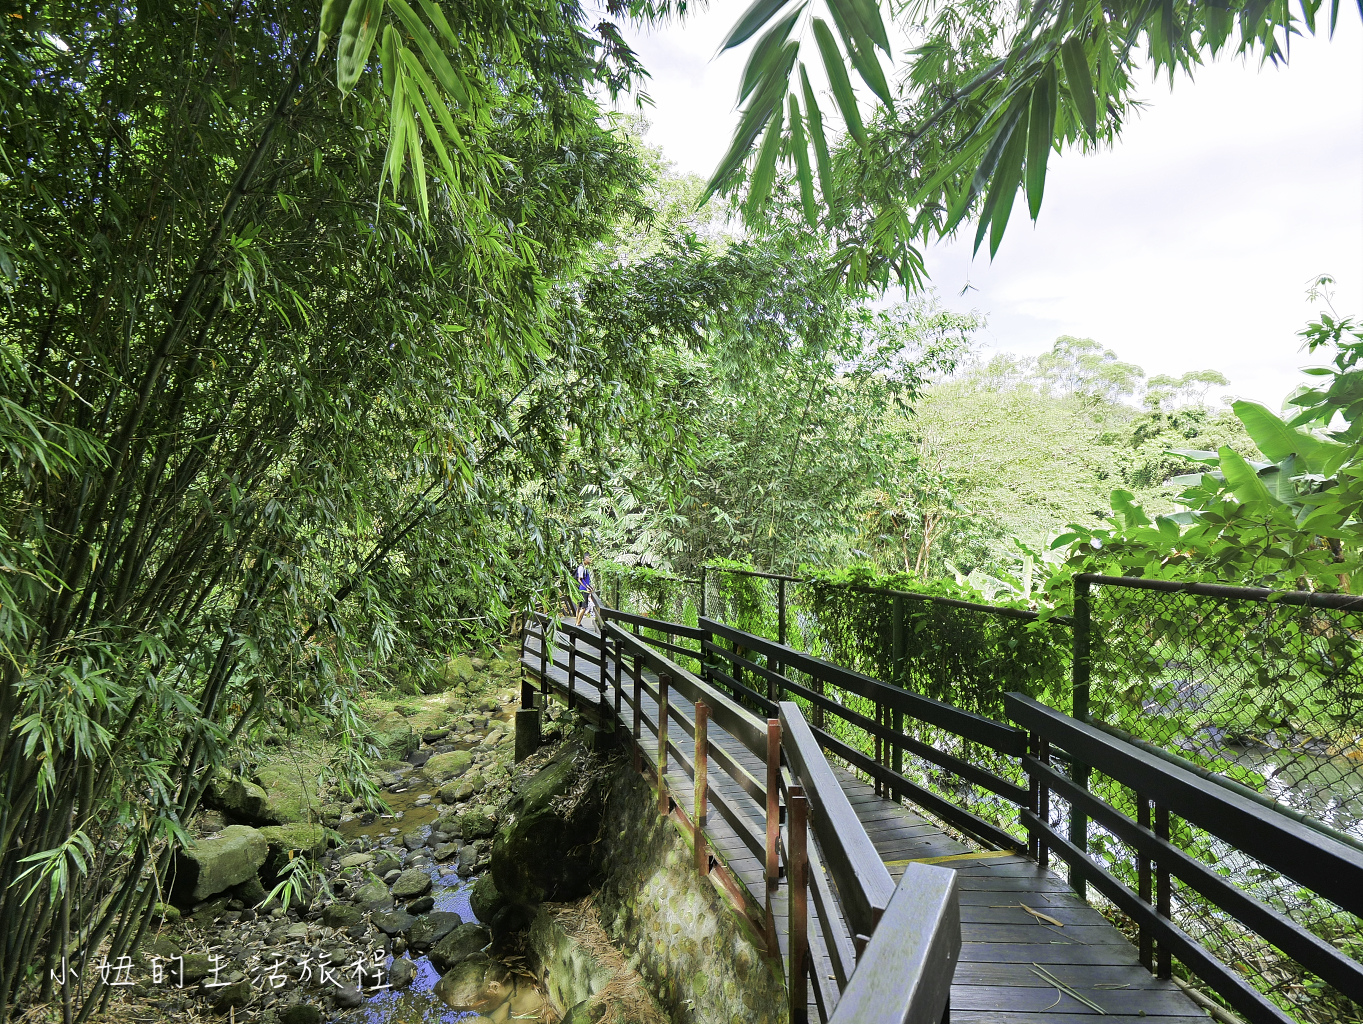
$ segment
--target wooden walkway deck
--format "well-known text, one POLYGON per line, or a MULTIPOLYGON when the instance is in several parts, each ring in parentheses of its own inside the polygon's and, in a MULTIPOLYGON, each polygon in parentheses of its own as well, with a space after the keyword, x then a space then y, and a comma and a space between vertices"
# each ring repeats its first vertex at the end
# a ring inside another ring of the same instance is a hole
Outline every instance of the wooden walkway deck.
MULTIPOLYGON (((927 860, 958 871, 963 943, 951 991, 950 1012, 952 1024, 1072 1024, 1075 1015, 1086 1015, 1115 1024, 1204 1024, 1209 1018, 1172 982, 1157 979, 1140 965, 1135 947, 1096 910, 1080 899, 1063 879, 1023 855, 979 849, 948 834, 943 827, 903 805, 877 795, 871 786, 845 770, 835 769, 845 793, 893 878, 898 879, 911 861, 927 860), (1102 1009, 1102 1014, 1051 983, 1049 975, 1102 1009), (1030 913, 1028 908, 1062 922, 1059 928, 1030 913)), ((772 895, 767 891, 760 857, 712 805, 706 827, 713 852, 773 915, 784 956, 788 948, 785 879, 772 895)), ((712 763, 707 785, 750 821, 753 835, 764 832, 765 810, 712 763)), ((766 778, 762 762, 711 721, 708 736, 759 779, 766 778)), ((657 701, 643 693, 642 747, 651 766, 656 766, 657 701)), ((812 901, 809 931, 818 980, 831 987, 831 969, 812 901)), ((688 759, 694 758, 693 740, 676 722, 678 715, 693 723, 694 707, 674 700, 669 737, 688 759)), ((665 777, 674 793, 689 793, 693 784, 684 767, 671 757, 665 777)), ((602 693, 578 680, 573 692, 583 706, 599 706, 602 693)), ((615 665, 607 664, 606 699, 613 713, 615 665)), ((550 661, 549 674, 560 688, 566 684, 567 672, 550 661)), ((523 657, 523 666, 538 675, 538 650, 523 657)), ((632 730, 634 717, 627 700, 621 702, 621 717, 632 730)), ((819 1020, 811 994, 810 1021, 819 1020)), ((656 689, 657 678, 647 670, 644 677, 656 689)))

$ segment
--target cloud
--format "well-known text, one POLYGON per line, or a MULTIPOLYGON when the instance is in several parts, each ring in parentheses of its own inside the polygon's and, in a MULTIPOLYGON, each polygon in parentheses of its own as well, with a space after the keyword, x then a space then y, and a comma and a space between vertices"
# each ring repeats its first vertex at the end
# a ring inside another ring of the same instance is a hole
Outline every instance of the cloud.
MULTIPOLYGON (((1307 281, 1325 271, 1338 278, 1335 306, 1341 315, 1363 316, 1363 28, 1346 14, 1335 37, 1295 39, 1287 68, 1228 59, 1200 68, 1195 81, 1153 82, 1141 92, 1147 107, 1112 151, 1054 157, 1041 219, 1033 228, 1020 201, 996 260, 970 258, 973 227, 929 250, 926 261, 934 284, 952 298, 968 283, 972 290, 948 303, 983 310, 991 321, 983 339, 993 348, 1031 354, 1045 350, 1060 333, 1094 338, 1152 374, 1216 367, 1232 380, 1229 392, 1275 406, 1298 381, 1297 368, 1312 361, 1300 351, 1296 333, 1317 311, 1304 299, 1307 281)), ((652 76, 651 138, 681 170, 708 176, 723 154, 737 119, 734 104, 743 58, 733 54, 710 60, 736 12, 732 5, 717 5, 661 32, 634 41, 652 76)))

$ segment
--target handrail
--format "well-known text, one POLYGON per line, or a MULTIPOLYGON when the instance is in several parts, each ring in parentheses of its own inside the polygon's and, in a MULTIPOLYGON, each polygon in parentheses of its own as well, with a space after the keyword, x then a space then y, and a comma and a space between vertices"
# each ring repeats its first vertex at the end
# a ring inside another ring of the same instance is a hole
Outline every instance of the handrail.
POLYGON ((1293 819, 1278 814, 1227 789, 1209 786, 1194 774, 1118 740, 1088 724, 1072 719, 1022 694, 1010 693, 1005 698, 1007 712, 1014 721, 1061 747, 1084 764, 1143 794, 1158 794, 1161 803, 1171 811, 1302 884, 1312 888, 1354 914, 1363 915, 1363 852, 1338 842, 1293 819))
POLYGON ((815 812, 812 823, 843 902, 843 909, 855 935, 870 937, 889 903, 895 887, 891 878, 832 771, 798 706, 791 701, 779 704, 784 749, 792 768, 815 812))

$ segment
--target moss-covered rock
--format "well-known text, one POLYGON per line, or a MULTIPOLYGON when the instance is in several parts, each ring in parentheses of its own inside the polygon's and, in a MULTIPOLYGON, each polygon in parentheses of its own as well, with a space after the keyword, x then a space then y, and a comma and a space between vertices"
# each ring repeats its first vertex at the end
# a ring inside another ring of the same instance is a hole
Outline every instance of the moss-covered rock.
POLYGON ((485 949, 491 940, 491 932, 481 924, 465 923, 456 927, 441 939, 428 953, 428 958, 435 967, 443 973, 475 954, 485 949))
POLYGON ((291 853, 315 857, 324 853, 328 845, 328 838, 326 830, 322 825, 300 822, 286 825, 260 827, 259 831, 267 840, 271 856, 287 856, 291 853))
POLYGON ((420 740, 405 717, 395 710, 384 715, 372 728, 374 739, 382 753, 390 757, 403 758, 418 748, 420 740))
POLYGON ((259 831, 247 826, 236 825, 225 828, 211 838, 191 844, 176 855, 172 893, 175 901, 182 904, 191 904, 205 899, 253 877, 267 858, 268 844, 259 831))
POLYGON ((493 874, 486 872, 475 881, 470 894, 470 906, 475 916, 482 922, 491 922, 496 912, 506 905, 506 901, 497 888, 493 874))
POLYGON ((267 794, 263 788, 247 779, 232 776, 224 778, 216 778, 209 784, 204 796, 206 805, 225 814, 238 823, 256 825, 269 823, 267 794))
POLYGON ((427 779, 437 783, 443 783, 463 775, 472 764, 472 754, 464 749, 433 755, 421 769, 427 779))
POLYGON ((606 781, 595 758, 588 757, 579 745, 566 744, 505 808, 505 825, 492 846, 491 867, 497 889, 510 902, 529 906, 545 901, 571 901, 588 893, 597 874, 592 851, 601 829, 606 781))

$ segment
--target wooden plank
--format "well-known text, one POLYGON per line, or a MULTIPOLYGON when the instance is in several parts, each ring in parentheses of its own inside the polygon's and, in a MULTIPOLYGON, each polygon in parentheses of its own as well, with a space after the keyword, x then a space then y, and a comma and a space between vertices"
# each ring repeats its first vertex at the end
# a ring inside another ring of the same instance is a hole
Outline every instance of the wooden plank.
POLYGON ((961 962, 975 962, 1037 964, 1138 965, 1139 961, 1135 947, 1129 944, 1111 943, 1088 945, 1068 943, 1058 938, 1054 944, 986 942, 963 942, 960 955, 961 962))
MULTIPOLYGON (((1051 1021, 1068 1020, 1071 1015, 1053 1012, 1049 1014, 1041 1013, 994 1011, 957 1011, 953 1005, 951 1016, 951 1024, 1046 1024, 1051 1021)), ((1149 1024, 1149 1018, 1138 1015, 1109 1015, 1101 1017, 1092 1011, 1087 1009, 1088 1014, 1095 1022, 1101 1020, 1101 1024, 1149 1024)), ((1209 1019, 1205 1013, 1198 1011, 1186 1015, 1158 1017, 1159 1024, 1208 1024, 1209 1019)))
MULTIPOLYGON (((1046 967, 1047 971, 1066 984, 1079 990, 1098 985, 1127 985, 1133 990, 1179 991, 1173 982, 1156 979, 1141 965, 1085 965, 1058 964, 1046 967)), ((953 980, 954 985, 1049 987, 1050 983, 1045 981, 1035 973, 1030 963, 1004 963, 989 961, 973 961, 959 964, 953 980)))
MULTIPOLYGON (((951 994, 952 1017, 959 1012, 984 1011, 1042 1014, 1085 1014, 1097 1016, 1094 1010, 1056 987, 1008 986, 961 986, 953 983, 951 994)), ((1095 989, 1089 984, 1081 984, 1072 988, 1110 1015, 1133 1015, 1154 1018, 1185 1016, 1189 1014, 1190 1001, 1181 991, 1117 990, 1095 989)))
POLYGON ((1058 941, 1081 945, 1110 944, 1114 943, 1127 944, 1128 940, 1112 926, 1105 922, 1100 926, 1071 925, 1061 928, 1034 921, 1026 924, 980 923, 962 924, 963 941, 1015 943, 1033 942, 1043 944, 1052 944, 1058 941))
POLYGON ((1028 903, 1023 896, 1018 901, 1005 905, 977 904, 965 904, 961 906, 962 923, 984 924, 1038 925, 1039 919, 1023 909, 1023 905, 1054 918, 1066 926, 1081 925, 1092 927, 1112 926, 1097 910, 1087 906, 1057 907, 1044 904, 1038 907, 1028 903))

